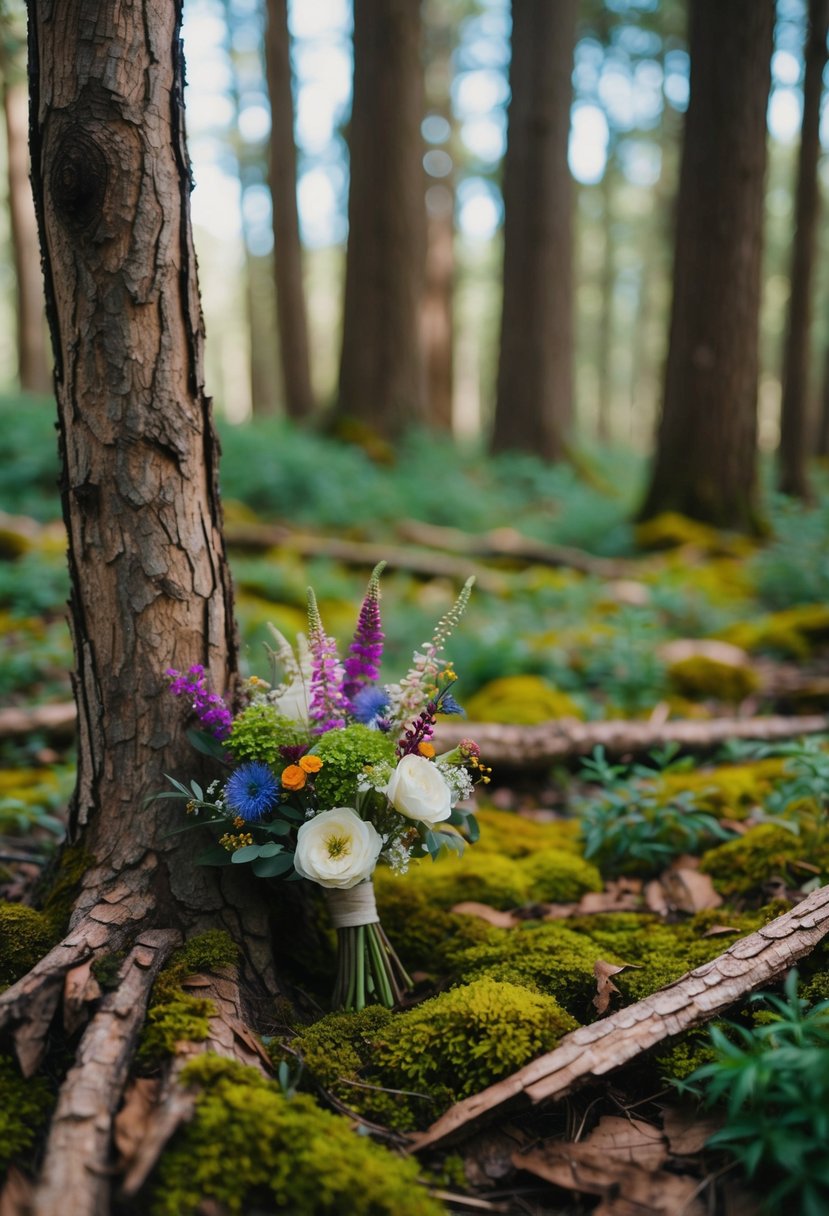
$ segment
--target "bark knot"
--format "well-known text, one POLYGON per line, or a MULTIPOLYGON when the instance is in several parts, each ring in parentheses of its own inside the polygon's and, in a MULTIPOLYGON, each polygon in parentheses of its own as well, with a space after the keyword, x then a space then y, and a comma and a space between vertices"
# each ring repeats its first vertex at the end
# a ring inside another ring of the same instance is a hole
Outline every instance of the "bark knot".
POLYGON ((108 163, 105 154, 94 138, 81 128, 73 127, 63 133, 50 167, 50 191, 56 212, 67 226, 83 230, 99 217, 106 193, 108 174, 108 163))

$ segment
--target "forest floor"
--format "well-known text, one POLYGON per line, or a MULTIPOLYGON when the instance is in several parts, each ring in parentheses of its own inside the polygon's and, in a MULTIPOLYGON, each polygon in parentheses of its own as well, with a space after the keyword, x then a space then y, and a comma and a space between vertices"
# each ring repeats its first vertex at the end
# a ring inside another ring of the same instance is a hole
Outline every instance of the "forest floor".
MULTIPOLYGON (((347 639, 369 568, 384 557, 385 676, 397 679, 469 573, 478 578, 473 601, 450 646, 466 735, 478 735, 494 779, 478 796, 481 839, 461 857, 417 864, 405 878, 377 875, 381 920, 417 984, 402 1014, 324 1015, 334 956, 328 934, 311 964, 283 942, 281 965, 303 991, 303 1017, 274 1022, 266 1041, 284 1091, 297 1085, 393 1149, 417 1148, 428 1205, 410 1211, 639 1214, 826 1212, 829 1192, 824 1150, 829 1104, 829 975, 820 891, 829 876, 829 478, 815 469, 816 502, 807 508, 767 495, 769 536, 761 545, 668 515, 636 530, 630 525, 642 468, 628 453, 593 453, 576 467, 550 469, 525 456, 491 461, 415 436, 397 456, 344 447, 273 424, 224 434, 223 492, 246 671, 267 674, 262 645, 270 621, 291 638, 304 626, 306 586, 313 585, 330 631, 347 639), (698 989, 683 978, 702 967, 698 989)), ((13 451, 0 476, 0 777, 0 900, 36 905, 39 881, 59 845, 72 781, 71 649, 63 613, 67 590, 50 414, 7 401, 0 414, 13 451)), ((181 1213, 232 1211, 220 1187, 176 1200, 181 1213)), ((0 1156, 24 1173, 40 1151, 35 1133, 0 1156)), ((13 981, 33 960, 8 947, 0 961, 0 987, 13 981)), ((169 1197, 144 1210, 175 1211, 169 1197)))

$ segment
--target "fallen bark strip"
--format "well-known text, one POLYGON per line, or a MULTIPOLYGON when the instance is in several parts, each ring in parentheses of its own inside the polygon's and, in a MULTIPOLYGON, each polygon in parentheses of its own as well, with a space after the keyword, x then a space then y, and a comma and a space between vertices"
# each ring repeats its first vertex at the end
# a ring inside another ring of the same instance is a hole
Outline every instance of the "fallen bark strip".
POLYGON ((403 520, 396 529, 406 540, 433 548, 446 550, 469 557, 485 558, 508 558, 534 565, 570 568, 583 573, 611 579, 627 577, 633 565, 628 561, 598 557, 579 549, 535 540, 510 527, 494 529, 481 534, 471 534, 459 529, 429 524, 414 520, 403 520))
POLYGON ((563 1038, 557 1048, 535 1060, 516 1073, 453 1106, 426 1131, 411 1138, 410 1146, 414 1152, 442 1144, 496 1113, 507 1104, 560 1100, 577 1088, 622 1066, 666 1039, 708 1021, 721 1014, 756 989, 777 979, 799 959, 809 954, 829 931, 829 886, 823 886, 789 911, 750 935, 735 942, 726 952, 639 1002, 590 1025, 580 1027, 563 1038))
POLYGON ((674 741, 689 750, 704 750, 733 739, 772 741, 829 731, 829 714, 828 715, 774 716, 657 722, 618 720, 583 722, 573 719, 559 719, 533 726, 467 722, 463 719, 439 720, 434 741, 439 750, 453 748, 462 738, 473 738, 480 746, 487 763, 509 767, 543 767, 562 758, 588 754, 599 744, 612 754, 645 751, 674 741))
POLYGON ((371 568, 384 560, 387 566, 430 578, 440 577, 462 582, 472 575, 483 590, 502 593, 507 585, 505 576, 458 555, 429 551, 425 549, 404 548, 386 543, 365 542, 297 533, 281 525, 255 524, 227 524, 224 529, 229 548, 259 551, 274 548, 287 549, 303 557, 323 557, 339 561, 346 565, 371 568))
POLYGON ((75 1062, 63 1083, 50 1127, 40 1181, 33 1200, 32 1216, 65 1216, 69 1200, 73 1216, 95 1216, 109 1210, 109 1160, 113 1118, 120 1099, 154 979, 181 937, 177 930, 144 931, 119 971, 119 987, 104 998, 81 1040, 75 1062))

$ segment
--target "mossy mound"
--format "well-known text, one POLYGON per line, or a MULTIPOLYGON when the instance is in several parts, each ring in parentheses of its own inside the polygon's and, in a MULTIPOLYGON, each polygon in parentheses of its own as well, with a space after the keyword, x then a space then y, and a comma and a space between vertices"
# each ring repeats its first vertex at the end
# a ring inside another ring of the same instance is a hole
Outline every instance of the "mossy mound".
POLYGON ((297 745, 306 742, 306 734, 300 723, 288 719, 278 712, 274 706, 266 704, 253 704, 236 716, 228 741, 228 747, 237 761, 256 760, 271 764, 281 762, 280 747, 287 745, 297 745))
POLYGON ((254 1070, 207 1054, 186 1066, 181 1081, 201 1087, 192 1120, 179 1132, 160 1162, 151 1209, 152 1216, 196 1216, 211 1200, 230 1216, 239 1216, 256 1210, 289 1212, 294 1216, 437 1216, 445 1210, 418 1183, 418 1166, 412 1158, 401 1158, 353 1132, 348 1120, 323 1110, 307 1095, 288 1097, 254 1070))
POLYGON ((829 642, 829 606, 821 604, 803 604, 764 616, 741 621, 720 632, 719 637, 750 652, 760 652, 798 659, 808 658, 819 646, 829 642))
POLYGON ((493 807, 483 806, 475 810, 482 836, 475 846, 476 853, 494 853, 513 858, 520 858, 533 854, 539 850, 551 848, 581 856, 580 824, 577 819, 560 819, 544 822, 513 812, 500 810, 493 807))
POLYGON ((437 863, 426 860, 413 865, 406 877, 406 881, 423 892, 436 907, 447 909, 460 902, 474 900, 502 910, 518 907, 529 902, 530 882, 520 862, 497 854, 476 854, 474 849, 466 852, 462 857, 448 856, 437 863))
POLYGON ((454 914, 434 904, 426 890, 409 881, 409 876, 398 876, 383 868, 378 868, 373 878, 379 913, 385 930, 407 968, 432 972, 451 970, 456 951, 488 940, 496 931, 479 919, 454 914))
POLYGON ((441 994, 392 1020, 377 1044, 377 1063, 382 1075, 399 1079, 398 1087, 428 1093, 444 1106, 479 1091, 553 1048, 564 1035, 579 1025, 552 997, 486 976, 441 994))
POLYGON ((19 1160, 31 1150, 49 1115, 54 1099, 45 1079, 41 1077, 22 1078, 13 1057, 0 1054, 0 1169, 5 1169, 12 1161, 19 1160))
POLYGON ((759 676, 749 667, 743 664, 727 663, 701 654, 672 663, 668 669, 668 677, 677 692, 687 697, 710 697, 724 702, 737 703, 756 691, 760 685, 759 676))
POLYGON ((677 512, 664 512, 637 525, 634 534, 636 547, 646 550, 660 550, 691 546, 706 554, 717 556, 730 556, 743 555, 753 551, 754 546, 744 538, 721 532, 713 527, 691 519, 677 512))
POLYGON ((823 873, 829 872, 829 844, 818 840, 814 832, 797 835, 783 827, 772 824, 761 824, 751 828, 737 839, 708 850, 701 859, 700 870, 711 876, 717 890, 724 896, 736 896, 759 890, 771 877, 778 876, 797 885, 815 873, 809 867, 819 866, 823 873))
POLYGON ((586 1020, 590 1012, 590 1003, 595 992, 594 963, 602 956, 596 945, 587 935, 573 931, 567 922, 555 921, 546 923, 526 922, 513 929, 493 932, 487 940, 455 952, 453 959, 453 975, 467 982, 485 976, 500 982, 508 982, 555 997, 564 1009, 579 1020, 586 1020))
POLYGON ((19 903, 0 903, 0 988, 13 984, 30 970, 56 942, 58 937, 54 921, 48 914, 19 903))
POLYGON ((768 758, 746 764, 724 765, 709 769, 697 769, 687 772, 676 773, 666 772, 658 778, 658 790, 669 799, 685 791, 690 791, 694 797, 694 805, 700 810, 721 817, 737 820, 745 818, 750 811, 763 803, 775 783, 784 776, 785 759, 781 758, 768 758))
POLYGON ((578 901, 584 893, 601 891, 605 885, 597 867, 583 858, 557 849, 544 849, 519 863, 528 882, 529 898, 534 902, 570 903, 578 901))
POLYGON ((582 718, 583 714, 575 702, 567 694, 556 689, 540 676, 530 674, 503 677, 487 683, 464 703, 469 718, 473 721, 532 725, 564 717, 582 718))

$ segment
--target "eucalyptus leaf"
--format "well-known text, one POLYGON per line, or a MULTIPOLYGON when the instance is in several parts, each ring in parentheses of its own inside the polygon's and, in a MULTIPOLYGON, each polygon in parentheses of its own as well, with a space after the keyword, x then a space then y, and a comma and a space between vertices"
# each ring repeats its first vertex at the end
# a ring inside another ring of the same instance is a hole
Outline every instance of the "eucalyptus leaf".
POLYGON ((261 848, 266 847, 255 844, 251 844, 242 847, 234 851, 230 858, 233 864, 241 864, 253 861, 259 857, 261 848))
POLYGON ((252 863, 253 873, 262 878, 275 877, 286 873, 293 868, 294 853, 290 852, 283 852, 275 856, 261 857, 252 863))
POLYGON ((275 841, 269 841, 259 847, 259 858, 269 858, 275 856, 284 851, 283 846, 275 841))

